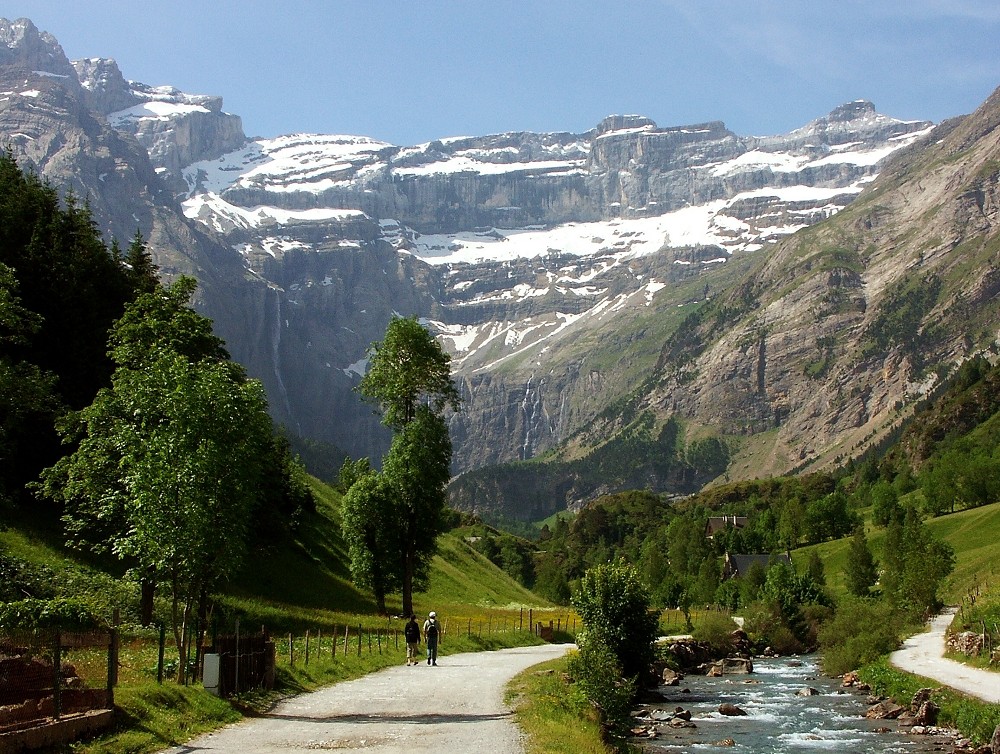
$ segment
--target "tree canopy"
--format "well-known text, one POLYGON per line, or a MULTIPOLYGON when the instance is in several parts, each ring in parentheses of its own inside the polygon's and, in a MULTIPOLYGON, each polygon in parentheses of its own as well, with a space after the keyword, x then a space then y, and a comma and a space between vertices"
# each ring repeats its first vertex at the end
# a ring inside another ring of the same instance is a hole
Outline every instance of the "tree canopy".
POLYGON ((351 547, 352 574, 357 582, 371 587, 383 612, 386 592, 401 588, 403 614, 412 613, 412 592, 425 578, 427 567, 436 547, 436 538, 444 529, 443 514, 450 471, 452 447, 443 413, 446 407, 458 408, 459 395, 450 378, 450 358, 428 331, 413 318, 395 317, 389 323, 384 340, 369 347, 370 367, 357 389, 364 398, 378 404, 383 412, 383 423, 394 431, 394 438, 379 475, 348 461, 341 474, 341 480, 351 484, 343 501, 344 534, 351 547))

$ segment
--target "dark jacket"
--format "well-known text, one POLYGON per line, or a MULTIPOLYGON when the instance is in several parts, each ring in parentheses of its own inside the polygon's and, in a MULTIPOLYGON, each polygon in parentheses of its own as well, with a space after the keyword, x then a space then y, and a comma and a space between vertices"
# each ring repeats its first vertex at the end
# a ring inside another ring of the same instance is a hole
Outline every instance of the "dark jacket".
POLYGON ((405 624, 404 631, 405 640, 409 643, 420 643, 420 628, 417 622, 412 620, 405 624))

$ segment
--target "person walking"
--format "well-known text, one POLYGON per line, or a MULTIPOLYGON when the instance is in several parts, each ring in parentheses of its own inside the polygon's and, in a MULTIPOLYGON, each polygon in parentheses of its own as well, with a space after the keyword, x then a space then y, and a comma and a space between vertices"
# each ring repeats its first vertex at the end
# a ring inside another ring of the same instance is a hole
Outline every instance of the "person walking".
POLYGON ((437 652, 440 627, 436 618, 436 612, 431 611, 423 626, 423 632, 427 650, 427 664, 436 666, 437 652))
POLYGON ((409 666, 418 664, 417 655, 417 651, 421 635, 420 627, 417 622, 415 613, 404 626, 404 635, 406 643, 406 656, 407 660, 406 665, 409 666))

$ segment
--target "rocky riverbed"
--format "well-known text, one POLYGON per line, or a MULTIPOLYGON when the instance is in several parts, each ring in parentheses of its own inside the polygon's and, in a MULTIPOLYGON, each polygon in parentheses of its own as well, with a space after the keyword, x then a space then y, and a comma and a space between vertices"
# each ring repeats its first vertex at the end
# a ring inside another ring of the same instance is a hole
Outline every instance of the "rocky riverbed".
POLYGON ((720 677, 693 675, 684 677, 676 686, 660 686, 664 702, 642 706, 635 731, 646 752, 747 752, 777 754, 797 752, 833 751, 844 754, 876 754, 951 751, 962 744, 953 732, 931 726, 915 726, 909 718, 902 726, 897 720, 865 718, 873 701, 864 690, 843 687, 841 680, 822 677, 816 657, 776 658, 754 660, 754 673, 728 673, 720 677))

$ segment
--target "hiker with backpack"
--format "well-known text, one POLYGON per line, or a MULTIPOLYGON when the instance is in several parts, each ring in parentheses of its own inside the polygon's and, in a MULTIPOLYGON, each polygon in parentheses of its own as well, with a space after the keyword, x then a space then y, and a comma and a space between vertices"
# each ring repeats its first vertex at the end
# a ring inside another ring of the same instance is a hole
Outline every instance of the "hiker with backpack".
POLYGON ((423 631, 427 649, 427 664, 436 666, 437 651, 440 628, 436 618, 436 612, 431 611, 423 626, 423 631))
POLYGON ((416 615, 414 613, 404 627, 404 635, 406 643, 406 666, 418 665, 417 654, 417 648, 420 642, 421 631, 416 619, 416 615))

